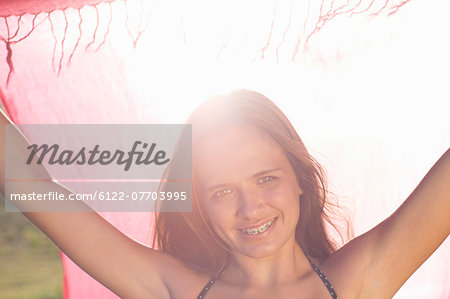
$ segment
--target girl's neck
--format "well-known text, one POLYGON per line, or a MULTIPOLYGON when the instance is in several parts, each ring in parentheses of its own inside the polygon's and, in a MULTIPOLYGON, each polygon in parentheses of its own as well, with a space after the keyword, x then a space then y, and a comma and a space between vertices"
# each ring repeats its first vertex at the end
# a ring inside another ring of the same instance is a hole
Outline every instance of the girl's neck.
POLYGON ((311 272, 310 264, 301 247, 296 242, 290 246, 285 246, 273 255, 261 258, 256 258, 235 254, 229 260, 222 275, 221 280, 233 285, 244 285, 250 287, 268 287, 291 283, 300 279, 311 272))

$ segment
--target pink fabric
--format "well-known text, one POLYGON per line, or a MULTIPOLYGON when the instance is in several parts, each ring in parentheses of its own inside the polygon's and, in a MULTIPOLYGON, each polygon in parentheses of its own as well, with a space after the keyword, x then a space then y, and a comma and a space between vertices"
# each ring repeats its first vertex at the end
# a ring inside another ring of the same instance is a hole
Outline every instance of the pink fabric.
MULTIPOLYGON (((272 98, 287 113, 312 153, 327 169, 332 190, 352 214, 356 236, 363 233, 390 215, 409 194, 450 143, 449 122, 445 104, 450 95, 443 74, 450 68, 449 44, 443 42, 450 21, 445 14, 449 5, 437 1, 408 3, 397 15, 385 16, 395 9, 392 2, 379 18, 369 18, 368 14, 377 12, 387 2, 379 1, 365 14, 335 19, 319 30, 314 30, 319 7, 295 7, 291 19, 289 13, 290 5, 280 5, 273 23, 274 3, 259 7, 260 15, 251 7, 236 7, 220 4, 204 7, 209 13, 197 14, 198 8, 181 3, 174 6, 172 1, 153 3, 136 1, 112 2, 112 15, 108 5, 98 5, 99 23, 94 8, 88 7, 79 10, 82 17, 81 26, 77 10, 55 11, 50 19, 43 19, 28 38, 12 46, 13 73, 7 87, 5 82, 10 69, 6 63, 0 63, 0 82, 3 104, 15 123, 182 123, 194 106, 209 95, 243 87, 257 90, 272 98), (299 36, 302 42, 294 63, 293 56, 299 36), (316 31, 309 39, 309 49, 305 50, 305 39, 311 31, 316 31), (432 5, 434 9, 432 16, 425 13, 432 5), (431 43, 434 51, 427 55, 431 43), (312 13, 308 20, 304 11, 312 13)), ((448 239, 402 287, 395 298, 450 298, 450 245, 448 239)), ((63 254, 64 298, 118 298, 85 274, 63 254)), ((103 217, 137 241, 146 242, 152 226, 150 213, 102 213, 103 217)), ((21 21, 22 33, 28 33, 34 16, 26 14, 21 21)), ((8 57, 5 47, 0 47, 1 59, 8 57)), ((10 19, 11 33, 18 18, 10 19)), ((361 11, 369 6, 370 1, 361 3, 361 11)), ((1 23, 0 34, 5 37, 5 27, 1 23)))
POLYGON ((9 16, 18 16, 26 14, 33 14, 46 13, 51 12, 57 10, 63 10, 69 8, 79 9, 87 5, 97 5, 103 2, 112 2, 116 0, 44 0, 46 1, 38 0, 2 0, 0 7, 0 17, 9 16))
MULTIPOLYGON (((121 63, 114 58, 110 51, 104 51, 100 57, 87 54, 78 56, 74 60, 80 59, 69 70, 58 78, 53 71, 51 65, 52 59, 50 55, 46 57, 42 50, 47 48, 47 43, 39 37, 47 34, 39 30, 14 49, 16 77, 12 80, 7 88, 3 81, 1 87, 3 91, 2 104, 15 123, 28 124, 52 123, 57 124, 76 123, 80 124, 109 123, 154 123, 152 118, 148 113, 144 119, 141 109, 148 109, 150 103, 136 103, 136 99, 126 82, 121 63)), ((65 255, 61 252, 61 257, 64 270, 64 298, 119 298, 84 272, 65 255)), ((124 233, 138 241, 147 244, 152 231, 152 213, 108 213, 104 212, 99 214, 124 233)), ((8 66, 3 62, 0 66, 0 72, 2 76, 8 72, 8 66)))

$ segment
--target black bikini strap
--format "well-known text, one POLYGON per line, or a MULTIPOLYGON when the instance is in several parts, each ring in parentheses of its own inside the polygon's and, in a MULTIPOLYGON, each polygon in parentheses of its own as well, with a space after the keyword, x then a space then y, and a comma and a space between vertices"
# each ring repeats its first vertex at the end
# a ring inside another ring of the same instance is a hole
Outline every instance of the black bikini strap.
POLYGON ((224 269, 217 274, 212 277, 202 290, 197 298, 198 299, 203 299, 206 294, 212 286, 220 277, 224 271, 224 269))
POLYGON ((331 284, 326 277, 321 271, 313 262, 309 257, 309 256, 306 255, 307 258, 315 272, 317 273, 327 288, 329 292, 333 299, 338 299, 337 295, 333 288, 331 284))

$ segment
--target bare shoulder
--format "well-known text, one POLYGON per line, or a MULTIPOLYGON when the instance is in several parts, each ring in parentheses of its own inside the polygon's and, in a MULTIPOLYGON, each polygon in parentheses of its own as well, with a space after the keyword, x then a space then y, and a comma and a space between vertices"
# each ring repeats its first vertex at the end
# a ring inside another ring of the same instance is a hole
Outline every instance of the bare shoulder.
POLYGON ((366 281, 366 273, 370 263, 371 254, 373 246, 371 239, 365 234, 363 234, 347 243, 322 262, 317 261, 317 264, 321 270, 329 280, 339 297, 344 298, 364 298, 363 294, 364 284, 366 281))
POLYGON ((210 277, 195 271, 189 268, 181 261, 166 253, 160 252, 149 248, 154 254, 147 255, 147 261, 143 260, 144 264, 146 261, 148 266, 141 269, 143 277, 150 279, 155 270, 151 268, 155 266, 159 269, 157 270, 164 285, 162 290, 154 290, 154 284, 150 283, 146 284, 146 288, 147 298, 196 298, 210 277), (155 264, 155 258, 157 261, 155 264))

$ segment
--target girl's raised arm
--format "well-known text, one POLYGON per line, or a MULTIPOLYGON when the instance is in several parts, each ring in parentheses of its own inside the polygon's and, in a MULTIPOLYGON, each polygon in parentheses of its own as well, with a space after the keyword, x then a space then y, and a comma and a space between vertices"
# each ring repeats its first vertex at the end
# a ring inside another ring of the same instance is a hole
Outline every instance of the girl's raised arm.
MULTIPOLYGON (((450 230, 450 150, 447 150, 431 169, 412 193, 393 214, 371 230, 353 240, 336 252, 332 260, 336 261, 336 269, 351 269, 349 271, 356 282, 354 288, 358 288, 359 298, 391 298, 408 279, 443 242, 448 237, 450 230)), ((340 284, 345 285, 344 280, 340 284)), ((340 280, 339 275, 336 280, 340 280)))
MULTIPOLYGON (((172 259, 168 256, 135 241, 123 234, 83 203, 74 201, 70 204, 82 205, 86 212, 24 212, 23 214, 41 230, 68 256, 78 265, 89 274, 121 297, 132 298, 148 297, 149 292, 158 298, 169 298, 169 293, 165 283, 166 270, 169 263, 173 270, 172 259)), ((29 187, 21 188, 12 192, 29 193, 46 193, 53 191, 67 195, 71 192, 62 186, 52 181, 43 166, 37 169, 40 179, 43 173, 48 175, 48 179, 29 187)), ((1 192, 5 195, 5 126, 11 123, 7 117, 0 110, 0 176, 1 192)), ((17 155, 22 155, 20 148, 25 149, 26 139, 16 130, 17 135, 15 139, 18 144, 10 145, 18 148, 17 155)), ((24 168, 19 170, 24 173, 32 171, 25 166, 16 166, 24 168)))

